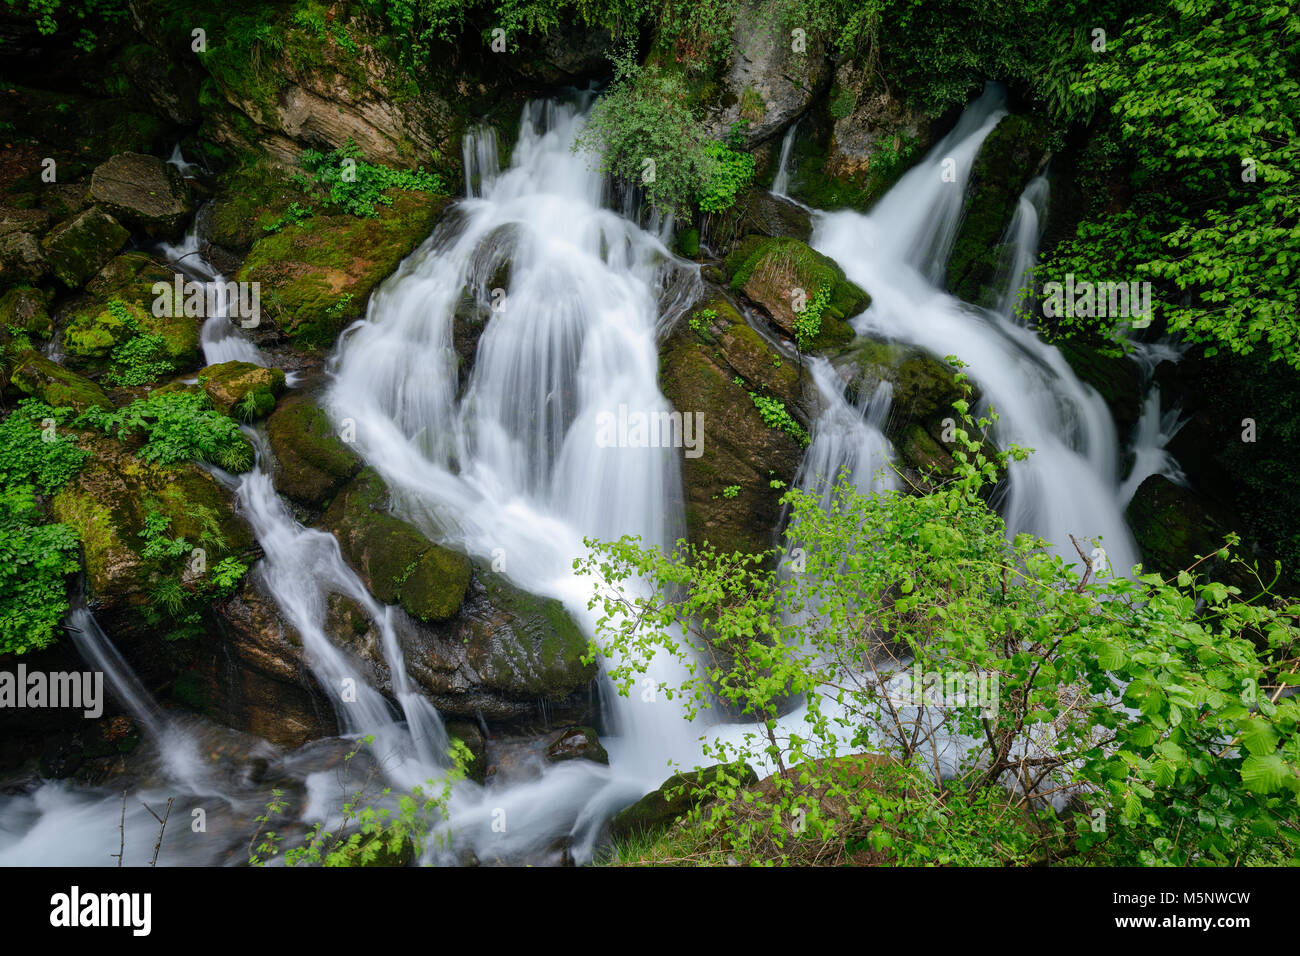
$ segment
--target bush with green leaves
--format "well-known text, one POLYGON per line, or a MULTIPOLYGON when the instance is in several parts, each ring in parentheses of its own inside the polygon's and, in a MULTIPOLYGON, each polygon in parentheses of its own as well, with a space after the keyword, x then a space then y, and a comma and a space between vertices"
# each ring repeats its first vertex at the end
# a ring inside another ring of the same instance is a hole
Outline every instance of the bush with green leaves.
MULTIPOLYGON (((773 774, 758 790, 724 785, 690 819, 716 861, 729 854, 765 862, 799 860, 827 845, 844 849, 864 839, 878 852, 898 853, 898 787, 876 788, 865 798, 851 754, 871 753, 916 781, 928 774, 929 801, 987 800, 996 786, 1035 821, 1024 823, 1055 859, 1133 864, 1233 864, 1262 859, 1296 859, 1300 838, 1300 699, 1288 694, 1300 681, 1300 606, 1275 596, 1261 577, 1250 595, 1188 569, 1169 581, 1154 574, 1094 578, 1090 563, 1070 564, 1045 542, 1024 533, 1011 538, 982 495, 1022 449, 985 456, 982 439, 993 423, 971 421, 961 400, 955 475, 924 496, 891 491, 865 495, 843 480, 826 509, 817 494, 791 490, 784 567, 772 571, 765 555, 722 554, 682 542, 668 555, 633 538, 597 543, 574 567, 602 585, 591 606, 603 608, 595 644, 606 656, 616 688, 626 694, 656 653, 680 658, 688 676, 663 690, 683 700, 689 716, 720 707, 744 716, 752 730, 709 740, 705 755, 714 762, 764 764, 773 774), (956 693, 937 698, 900 684, 900 673, 940 675, 945 689, 993 688, 992 695, 956 693), (1045 810, 1052 799, 1074 809, 1071 826, 1045 810), (781 719, 790 702, 802 703, 801 717, 781 719), (891 821, 882 821, 880 799, 892 800, 891 821)), ((912 848, 923 834, 901 835, 912 848)))
POLYGON ((60 427, 69 423, 75 412, 67 408, 53 408, 37 399, 24 399, 0 424, 0 486, 31 484, 42 494, 53 494, 79 471, 89 454, 78 447, 74 438, 60 427))
POLYGON ((130 332, 130 337, 113 348, 111 355, 111 365, 104 379, 106 384, 125 387, 131 387, 149 384, 175 371, 175 365, 165 357, 165 340, 162 335, 145 332, 125 304, 117 300, 108 302, 108 310, 119 323, 130 332))
MULTIPOLYGON (((370 217, 378 216, 377 205, 392 205, 393 198, 385 193, 391 188, 434 193, 444 192, 445 188, 437 173, 426 172, 422 167, 414 171, 397 169, 365 161, 362 152, 350 139, 344 147, 327 152, 308 148, 301 154, 300 163, 307 174, 295 176, 295 182, 327 208, 337 208, 351 215, 370 217)), ((295 221, 301 221, 302 207, 298 208, 295 221)))
POLYGON ((110 411, 91 407, 79 417, 76 424, 98 429, 123 441, 134 435, 143 436, 144 443, 137 453, 139 458, 148 463, 166 466, 192 460, 204 461, 232 472, 242 472, 252 467, 254 457, 252 448, 234 421, 213 409, 207 395, 197 390, 159 393, 137 400, 122 408, 110 411))
POLYGON ((0 654, 20 654, 48 646, 55 641, 56 629, 68 608, 66 579, 80 568, 79 541, 74 529, 64 524, 44 522, 34 496, 35 489, 29 484, 5 485, 0 491, 0 654))
MULTIPOLYGON (((1062 280, 1066 272, 1091 280, 1151 281, 1156 318, 1183 340, 1205 344, 1206 355, 1221 349, 1241 353, 1256 351, 1300 369, 1300 316, 1296 308, 1296 273, 1300 266, 1300 195, 1295 174, 1300 161, 1300 82, 1294 66, 1300 56, 1300 12, 1286 4, 1239 5, 1223 0, 1170 0, 1162 10, 1133 19, 1108 44, 1106 55, 1091 59, 1073 91, 1105 102, 1122 148, 1132 198, 1122 210, 1106 209, 1080 223, 1075 237, 1061 244, 1037 274, 1038 281, 1062 280)), ((1076 315, 1062 320, 1062 326, 1121 335, 1124 319, 1076 315)))

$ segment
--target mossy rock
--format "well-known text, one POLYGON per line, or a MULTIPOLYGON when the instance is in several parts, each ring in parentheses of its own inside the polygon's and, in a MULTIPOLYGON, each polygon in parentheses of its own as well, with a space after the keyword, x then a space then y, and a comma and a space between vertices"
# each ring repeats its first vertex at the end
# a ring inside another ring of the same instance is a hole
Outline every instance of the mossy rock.
POLYGON ((682 475, 688 537, 693 544, 711 543, 718 551, 756 553, 771 549, 780 518, 782 487, 772 487, 773 480, 790 484, 797 470, 803 449, 800 437, 767 425, 749 393, 781 401, 796 422, 801 414, 802 383, 795 363, 781 360, 779 354, 748 326, 726 299, 716 295, 687 316, 700 316, 704 308, 715 314, 713 319, 696 321, 704 327, 704 337, 685 322, 665 345, 659 382, 665 395, 679 412, 703 415, 704 440, 699 456, 682 458, 682 475))
POLYGON ((335 435, 333 425, 325 411, 306 395, 295 394, 283 399, 267 421, 267 434, 276 458, 274 477, 276 488, 295 502, 313 508, 325 505, 335 494, 361 467, 360 458, 335 435))
POLYGON ((218 182, 216 192, 204 218, 203 226, 211 242, 233 252, 242 253, 275 228, 293 202, 307 203, 306 195, 290 179, 284 170, 266 161, 249 161, 223 173, 218 182))
POLYGON ((1006 250, 1000 241, 1010 224, 1024 188, 1038 171, 1047 155, 1046 128, 1039 122, 1026 116, 1008 115, 1002 119, 984 141, 973 163, 966 191, 961 223, 954 241, 947 268, 948 289, 966 301, 991 306, 997 291, 990 287, 1006 250))
MULTIPOLYGON (((1225 508, 1218 506, 1191 488, 1179 486, 1163 475, 1151 475, 1141 483, 1128 506, 1125 516, 1137 543, 1145 572, 1155 572, 1171 577, 1197 563, 1199 556, 1214 555, 1224 544, 1225 535, 1242 527, 1240 519, 1225 508)), ((1258 593, 1259 583, 1237 565, 1229 565, 1214 556, 1208 561, 1200 563, 1196 572, 1241 588, 1247 597, 1258 593)), ((1266 580, 1271 579, 1271 573, 1260 575, 1266 580)))
MULTIPOLYGON (((232 496, 210 474, 191 464, 163 468, 142 462, 120 443, 103 435, 86 435, 79 442, 90 454, 80 472, 53 497, 52 512, 56 520, 73 526, 81 540, 89 592, 95 604, 114 616, 126 613, 135 626, 142 626, 141 613, 150 605, 152 589, 166 576, 181 573, 183 560, 144 557, 145 539, 140 536, 147 515, 154 510, 170 518, 169 537, 181 537, 205 550, 206 568, 210 569, 224 556, 245 553, 254 545, 250 529, 234 512, 232 496)), ((197 581, 182 579, 188 587, 197 581)))
POLYGON ((199 382, 216 409, 224 414, 246 421, 264 417, 271 413, 285 388, 285 373, 279 369, 262 367, 252 363, 232 361, 204 367, 199 373, 199 382))
POLYGON ((129 238, 129 232, 110 215, 97 207, 91 207, 51 231, 40 243, 44 256, 55 276, 68 288, 80 288, 108 263, 129 238))
POLYGON ((179 173, 174 167, 153 156, 132 152, 125 152, 113 156, 93 171, 88 196, 118 220, 155 238, 174 236, 181 231, 192 210, 192 205, 179 173))
POLYGON ((391 206, 377 205, 378 214, 374 219, 347 215, 317 215, 304 225, 291 225, 256 242, 240 270, 239 280, 261 282, 263 306, 282 331, 301 347, 329 348, 345 324, 363 313, 370 294, 428 234, 448 201, 393 188, 388 194, 394 200, 391 206))
POLYGON ((742 240, 725 259, 724 268, 732 289, 741 292, 764 311, 782 333, 793 341, 795 337, 796 303, 801 298, 804 310, 823 290, 829 297, 822 309, 819 332, 806 345, 806 351, 817 351, 847 345, 855 335, 848 321, 870 305, 870 296, 849 280, 837 264, 797 239, 750 236, 742 240))
POLYGON ((321 521, 337 538, 344 557, 377 599, 386 604, 399 604, 413 617, 421 621, 443 621, 453 617, 460 608, 469 584, 471 566, 469 558, 433 543, 412 526, 389 513, 389 491, 374 469, 364 469, 338 494, 321 521))
POLYGON ((596 763, 608 765, 609 761, 608 753, 600 742, 597 733, 593 728, 584 726, 574 726, 563 731, 547 746, 546 756, 549 761, 558 762, 579 759, 584 759, 596 763))
POLYGON ((38 237, 31 233, 18 232, 0 235, 0 286, 16 283, 28 283, 40 281, 50 274, 51 269, 43 251, 38 237))
POLYGON ((174 275, 148 256, 140 253, 127 253, 116 257, 105 265, 68 309, 63 340, 71 364, 93 368, 103 368, 114 349, 139 333, 159 335, 162 340, 162 355, 178 370, 191 368, 198 362, 200 318, 185 315, 183 304, 174 295, 174 275), (155 315, 155 285, 166 284, 167 303, 162 315, 155 315), (111 307, 112 302, 120 302, 129 315, 129 320, 111 307))
POLYGON ((751 787, 758 783, 757 773, 746 764, 739 773, 729 765, 720 764, 707 768, 676 774, 666 780, 662 785, 616 815, 610 822, 610 835, 615 840, 624 840, 642 834, 652 834, 662 831, 709 797, 708 787, 717 783, 721 775, 735 776, 737 788, 751 787))
POLYGON ((731 251, 733 243, 740 237, 754 235, 776 238, 788 237, 807 243, 812 233, 811 213, 802 206, 757 187, 751 187, 738 195, 734 204, 726 210, 707 217, 703 240, 716 255, 725 256, 731 251))
POLYGON ((27 287, 16 287, 0 296, 0 327, 7 329, 18 329, 43 338, 48 338, 52 333, 52 321, 48 311, 49 293, 42 289, 27 287))
MULTIPOLYGON (((887 430, 897 434, 908 421, 917 421, 929 428, 937 421, 954 416, 953 402, 964 397, 963 387, 956 380, 957 370, 936 357, 916 347, 870 338, 863 338, 856 342, 848 354, 850 399, 869 398, 882 383, 888 383, 891 389, 893 411, 887 430)), ((979 398, 979 392, 970 382, 972 400, 979 398)))
POLYGON ((10 376, 11 384, 24 394, 38 398, 53 407, 71 407, 81 412, 93 406, 111 411, 113 403, 97 384, 67 369, 31 350, 21 352, 14 358, 10 376))

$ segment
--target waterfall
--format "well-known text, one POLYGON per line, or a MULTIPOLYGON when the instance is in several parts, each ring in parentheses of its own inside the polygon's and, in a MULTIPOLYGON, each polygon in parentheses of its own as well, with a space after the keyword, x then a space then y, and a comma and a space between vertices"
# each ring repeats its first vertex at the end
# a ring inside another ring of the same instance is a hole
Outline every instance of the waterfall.
POLYGON ((1037 251, 1046 217, 1049 194, 1049 185, 1046 175, 1040 174, 1030 181, 1017 202, 1017 207, 1002 243, 1010 252, 1000 265, 998 276, 1003 291, 997 306, 997 313, 1008 318, 1016 317, 1021 291, 1028 283, 1031 270, 1037 258, 1037 251))
MULTIPOLYGON (((1098 543, 1115 573, 1129 573, 1137 557, 1119 494, 1117 436, 1109 411, 1096 391, 1079 381, 1058 351, 1004 313, 978 309, 943 292, 939 285, 959 223, 966 177, 984 139, 1004 113, 1001 91, 992 84, 966 111, 954 129, 867 214, 848 211, 817 215, 812 245, 835 260, 874 298, 870 310, 854 322, 857 330, 919 346, 938 356, 955 355, 970 366, 970 376, 999 417, 995 434, 1002 444, 1015 443, 1035 450, 1026 461, 1011 465, 1009 490, 1000 504, 1010 531, 1042 535, 1066 560, 1078 560, 1069 536, 1098 543)), ((1044 185, 1033 183, 1021 206, 1027 208, 1015 235, 1011 263, 1029 263, 1035 255, 1039 228, 1030 229, 1028 206, 1036 210, 1044 185)), ((1005 289, 1019 288, 1020 278, 1012 272, 1005 289)))
POLYGON ((856 404, 850 404, 844 396, 844 384, 827 360, 815 357, 810 360, 809 369, 822 403, 822 409, 814 424, 811 444, 804 456, 795 483, 802 490, 820 493, 824 507, 830 507, 834 488, 841 475, 846 475, 861 492, 868 493, 897 487, 896 477, 890 469, 894 451, 883 431, 892 402, 892 387, 883 381, 872 394, 859 396, 856 404))
POLYGON ((777 196, 786 197, 789 186, 790 175, 791 155, 798 127, 802 118, 794 122, 784 135, 780 149, 776 173, 770 191, 777 196))

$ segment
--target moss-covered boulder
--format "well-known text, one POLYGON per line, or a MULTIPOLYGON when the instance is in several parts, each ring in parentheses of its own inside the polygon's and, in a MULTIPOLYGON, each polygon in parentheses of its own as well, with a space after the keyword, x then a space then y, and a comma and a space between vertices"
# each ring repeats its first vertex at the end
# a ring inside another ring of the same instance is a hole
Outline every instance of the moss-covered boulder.
POLYGON ((49 294, 41 289, 29 287, 16 287, 0 295, 0 327, 8 329, 18 329, 47 339, 52 333, 52 323, 48 310, 49 294))
POLYGON ((852 341, 854 334, 847 320, 865 310, 870 303, 868 294, 848 280, 837 264, 797 239, 750 236, 741 241, 727 257, 723 264, 732 289, 741 292, 764 311, 780 332, 793 341, 796 335, 796 320, 817 309, 818 327, 802 344, 807 352, 845 345, 852 341))
POLYGON ((293 202, 306 203, 305 193, 294 184, 285 169, 270 162, 249 160, 224 172, 218 180, 215 195, 200 220, 200 236, 214 244, 233 253, 244 253, 258 240, 274 229, 293 202))
POLYGON ((239 274, 239 281, 261 282, 263 307, 280 329, 299 346, 329 348, 345 324, 363 313, 370 294, 429 233, 446 203, 427 194, 391 189, 392 206, 377 206, 378 214, 374 219, 343 214, 313 217, 307 225, 291 225, 256 241, 239 274))
POLYGON ((89 197, 121 222, 154 238, 175 236, 181 232, 192 211, 192 205, 178 170, 157 157, 126 151, 112 157, 94 170, 89 187, 89 197))
POLYGON ((199 373, 199 382, 216 409, 227 415, 246 421, 264 417, 271 413, 285 388, 285 373, 279 369, 262 367, 248 362, 231 361, 205 367, 199 373))
POLYGON ((26 232, 15 232, 0 235, 0 286, 19 282, 26 283, 39 281, 50 273, 51 267, 46 257, 39 239, 36 235, 26 232))
POLYGON ((703 769, 676 774, 665 781, 662 785, 616 815, 610 822, 610 836, 616 840, 624 840, 642 834, 649 835, 664 830, 710 796, 708 788, 724 780, 739 788, 754 786, 758 783, 757 774, 747 765, 738 773, 734 767, 720 764, 703 769))
POLYGON ((92 406, 107 409, 113 409, 113 403, 97 384, 30 350, 16 354, 10 370, 10 379, 12 386, 25 395, 36 397, 54 407, 71 407, 82 412, 92 406))
POLYGON ((584 726, 574 726, 563 731, 546 747, 546 758, 552 762, 559 762, 578 759, 583 759, 602 764, 609 764, 609 758, 594 729, 584 726))
POLYGON ((91 207, 52 230, 40 243, 44 256, 56 278, 70 288, 80 288, 105 266, 128 240, 129 232, 115 219, 99 207, 91 207))
POLYGON ((659 382, 665 395, 680 413, 701 415, 703 442, 699 456, 682 458, 682 475, 688 536, 694 544, 710 543, 720 551, 761 552, 772 546, 780 515, 781 487, 773 487, 774 480, 788 484, 794 479, 807 437, 802 401, 804 384, 794 361, 785 358, 752 329, 724 296, 714 295, 693 310, 665 345, 659 382), (755 399, 766 408, 772 423, 767 422, 755 399))
POLYGON ((578 723, 594 719, 600 709, 592 688, 597 665, 583 661, 589 647, 587 638, 560 602, 529 593, 511 583, 504 575, 479 564, 475 567, 461 612, 451 621, 422 627, 402 636, 408 670, 441 713, 507 723, 563 721, 578 723))
POLYGON ((246 523, 234 513, 231 494, 208 473, 190 463, 166 468, 141 462, 124 445, 104 435, 88 434, 79 441, 90 454, 80 472, 52 498, 53 517, 75 528, 82 543, 88 588, 92 601, 114 625, 130 630, 157 628, 147 620, 159 584, 175 578, 187 591, 196 592, 202 587, 202 578, 222 557, 247 553, 254 543, 246 523), (155 512, 168 519, 167 538, 184 538, 191 548, 202 547, 205 551, 202 571, 191 562, 189 549, 182 558, 146 554, 146 517, 155 512))
POLYGON ((316 509, 326 504, 362 466, 359 457, 339 439, 327 414, 308 395, 294 394, 283 399, 267 421, 267 434, 276 459, 273 477, 277 490, 299 504, 316 509))
POLYGON ((984 141, 973 163, 967 186, 961 221, 948 262, 947 281, 948 289, 963 300, 990 306, 998 291, 989 287, 1007 250, 1001 241, 1013 217, 1024 188, 1040 169, 1047 156, 1047 134, 1042 123, 1027 116, 1009 115, 1002 119, 984 141))
MULTIPOLYGON (((1210 560, 1198 564, 1195 572, 1240 588, 1250 597, 1259 592, 1259 583, 1239 565, 1228 563, 1213 555, 1225 545, 1225 535, 1244 527, 1240 517, 1191 488, 1178 485, 1163 475, 1152 475, 1141 483, 1128 506, 1125 516, 1139 548, 1144 570, 1170 577, 1198 563, 1198 557, 1210 555, 1210 560)), ((1261 577, 1266 581, 1272 578, 1273 569, 1267 560, 1261 563, 1261 577)))
MULTIPOLYGON (((957 422, 952 404, 964 394, 956 379, 957 370, 923 350, 898 343, 860 337, 846 356, 840 370, 847 380, 847 395, 851 401, 870 399, 882 385, 888 385, 891 397, 891 413, 884 429, 905 463, 924 472, 934 468, 945 474, 951 474, 954 463, 950 455, 953 448, 951 428, 957 422)), ((979 392, 972 385, 972 399, 978 398, 979 392)))
POLYGON ((186 315, 183 303, 175 297, 174 274, 144 253, 130 252, 113 258, 101 269, 68 308, 63 338, 70 365, 94 369, 104 368, 115 349, 140 334, 157 335, 161 340, 158 358, 168 361, 177 370, 192 368, 198 361, 201 317, 186 315), (154 290, 158 283, 165 285, 167 299, 160 308, 154 308, 159 296, 154 290))
POLYGON ((321 521, 337 537, 344 557, 379 601, 399 605, 420 621, 444 621, 455 615, 465 597, 471 570, 469 559, 429 541, 420 531, 389 513, 389 491, 374 469, 364 469, 337 495, 321 521))

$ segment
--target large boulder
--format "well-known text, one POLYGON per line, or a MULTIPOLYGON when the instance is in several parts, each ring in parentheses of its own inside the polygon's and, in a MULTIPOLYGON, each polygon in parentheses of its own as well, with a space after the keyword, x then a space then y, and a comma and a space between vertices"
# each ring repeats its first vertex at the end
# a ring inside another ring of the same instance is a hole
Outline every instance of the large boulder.
POLYGON ((665 829, 709 797, 709 787, 724 784, 741 788, 755 786, 758 782, 757 774, 747 764, 740 772, 728 765, 720 764, 706 768, 676 774, 666 780, 662 785, 616 815, 610 822, 610 837, 615 840, 625 840, 638 835, 652 835, 665 829))
POLYGON ((546 756, 549 761, 556 762, 578 759, 585 759, 593 762, 608 765, 609 758, 594 729, 584 726, 576 726, 564 730, 547 746, 546 756))
MULTIPOLYGON (((1128 506, 1125 516, 1139 548, 1144 570, 1171 577, 1197 563, 1199 557, 1215 554, 1225 544, 1225 535, 1242 527, 1239 518, 1191 488, 1179 485, 1162 475, 1151 475, 1141 483, 1128 506)), ((1215 556, 1199 565, 1196 572, 1241 587, 1248 596, 1258 592, 1258 582, 1252 590, 1252 578, 1240 566, 1230 565, 1215 556)), ((1272 568, 1266 566, 1262 575, 1266 581, 1272 578, 1272 568)))
MULTIPOLYGON (((512 724, 547 723, 552 720, 576 722, 590 720, 598 710, 593 690, 597 665, 582 660, 589 649, 587 638, 558 601, 533 595, 511 584, 504 576, 480 565, 475 568, 459 613, 446 622, 422 623, 400 617, 395 621, 407 672, 442 715, 512 724)), ((391 691, 391 680, 378 631, 366 613, 351 600, 331 600, 328 632, 337 644, 348 648, 373 671, 380 685, 391 691)))
POLYGON ((106 265, 128 240, 129 232, 114 217, 98 207, 91 207, 52 230, 41 242, 41 249, 54 275, 69 288, 80 288, 106 265))
POLYGON ((112 409, 114 404, 97 384, 30 350, 19 353, 14 357, 10 371, 10 381, 16 389, 26 395, 38 398, 53 407, 71 407, 80 412, 92 407, 112 409))
POLYGON ((153 156, 127 152, 113 156, 93 171, 88 197, 122 222, 154 238, 175 236, 181 232, 193 209, 180 175, 176 168, 153 156))
POLYGON ((273 477, 277 490, 294 501, 311 509, 326 505, 362 466, 359 457, 339 439, 327 414, 309 396, 298 393, 286 397, 267 421, 267 434, 276 459, 273 477))
POLYGON ((823 42, 809 33, 806 44, 795 43, 784 17, 784 5, 778 0, 744 0, 736 10, 730 60, 720 80, 720 94, 706 116, 706 125, 714 138, 723 140, 736 122, 747 120, 743 135, 748 146, 753 146, 776 135, 802 114, 829 80, 830 68, 823 42))
POLYGON ((698 456, 682 458, 682 476, 688 537, 693 544, 711 543, 720 552, 762 552, 772 547, 780 517, 783 488, 773 482, 791 483, 797 470, 807 438, 803 405, 804 382, 794 361, 786 359, 747 324, 727 298, 715 294, 695 308, 665 345, 660 378, 662 391, 678 412, 702 415, 703 446, 698 456), (767 424, 754 399, 758 398, 771 409, 783 407, 790 420, 786 429, 767 424))
POLYGON ((725 211, 706 217, 700 240, 717 256, 726 256, 737 238, 751 234, 769 237, 791 237, 807 243, 812 233, 811 213, 800 205, 761 188, 751 187, 738 195, 736 202, 725 211))
POLYGON ((321 523, 337 537, 345 560, 356 571, 376 598, 385 604, 399 604, 413 617, 421 621, 446 621, 455 615, 465 597, 471 571, 469 558, 429 541, 419 530, 389 513, 389 491, 374 469, 364 469, 338 494, 324 515, 321 523))
POLYGON ((973 163, 967 185, 961 223, 953 243, 947 269, 948 289, 963 300, 990 306, 999 290, 990 287, 1007 250, 1002 241, 1014 215, 1021 194, 1028 183, 1042 168, 1049 156, 1046 130, 1042 123, 1025 116, 1012 114, 1004 117, 985 139, 973 163))
POLYGON ((276 400, 285 390, 285 373, 279 369, 262 367, 248 362, 231 361, 205 367, 198 374, 199 382, 217 410, 225 414, 245 421, 266 416, 275 408, 276 400))
POLYGON ((253 538, 249 527, 234 513, 232 495, 207 472, 189 463, 168 467, 144 464, 114 438, 88 433, 79 442, 90 454, 79 473, 53 497, 52 510, 55 519, 74 527, 82 543, 89 599, 107 630, 131 634, 157 632, 155 590, 167 578, 178 575, 183 588, 194 594, 203 584, 202 578, 225 556, 251 553, 253 538), (201 571, 189 562, 189 550, 182 558, 147 553, 146 517, 155 512, 169 519, 167 538, 184 538, 191 547, 204 547, 206 557, 201 571))
POLYGON ((793 342, 796 338, 795 323, 800 314, 813 307, 819 295, 825 297, 820 313, 820 328, 803 346, 809 351, 847 345, 855 336, 847 321, 866 309, 871 300, 869 295, 845 277, 843 270, 832 260, 810 248, 806 243, 790 238, 769 238, 755 235, 743 239, 728 256, 724 265, 732 287, 762 309, 781 333, 793 342))
POLYGON ((299 347, 329 348, 346 324, 364 313, 370 294, 429 233, 448 201, 432 199, 428 194, 391 189, 392 206, 378 205, 375 218, 343 214, 312 217, 309 223, 290 225, 255 242, 238 275, 240 281, 258 282, 275 292, 274 300, 263 304, 275 324, 299 347))
MULTIPOLYGON (((37 282, 50 273, 51 268, 39 239, 35 234, 28 232, 11 232, 0 236, 0 283, 8 284, 12 282, 37 282)), ((65 275, 74 275, 69 271, 65 271, 65 275)))

